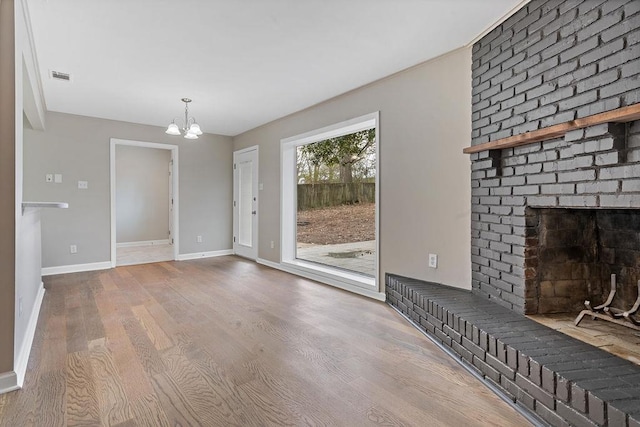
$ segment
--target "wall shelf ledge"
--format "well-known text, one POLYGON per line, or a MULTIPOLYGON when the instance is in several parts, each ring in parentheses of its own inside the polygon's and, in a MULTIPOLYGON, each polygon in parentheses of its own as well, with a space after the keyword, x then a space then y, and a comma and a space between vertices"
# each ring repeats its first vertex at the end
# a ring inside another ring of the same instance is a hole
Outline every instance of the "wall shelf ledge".
POLYGON ((571 131, 588 127, 604 123, 624 123, 634 121, 640 119, 640 103, 628 106, 574 120, 562 123, 541 129, 501 139, 467 147, 463 149, 463 153, 468 154, 476 153, 487 150, 495 150, 516 147, 532 143, 539 142, 560 137, 571 131))
POLYGON ((29 208, 35 209, 44 208, 61 208, 65 209, 69 207, 69 204, 65 202, 22 202, 22 213, 24 214, 25 210, 29 208))

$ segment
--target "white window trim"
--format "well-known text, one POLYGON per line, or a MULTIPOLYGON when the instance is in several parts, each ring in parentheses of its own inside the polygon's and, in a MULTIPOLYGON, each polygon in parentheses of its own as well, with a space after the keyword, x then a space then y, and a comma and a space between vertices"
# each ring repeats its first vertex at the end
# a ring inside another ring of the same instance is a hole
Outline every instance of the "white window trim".
POLYGON ((380 148, 379 111, 365 115, 281 140, 281 252, 280 257, 282 265, 292 272, 297 272, 304 276, 310 274, 318 278, 321 282, 359 293, 362 288, 368 291, 379 291, 379 259, 380 255, 379 240, 379 214, 380 148), (376 136, 375 220, 376 252, 374 278, 333 267, 305 261, 296 258, 296 222, 297 190, 296 150, 299 146, 364 130, 375 128, 376 136))

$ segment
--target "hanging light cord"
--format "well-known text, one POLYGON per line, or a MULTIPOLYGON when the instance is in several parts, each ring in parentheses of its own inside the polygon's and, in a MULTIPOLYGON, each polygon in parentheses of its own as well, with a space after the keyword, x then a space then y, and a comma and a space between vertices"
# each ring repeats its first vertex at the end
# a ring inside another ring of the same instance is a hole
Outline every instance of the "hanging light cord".
POLYGON ((182 100, 185 104, 185 115, 183 131, 186 132, 187 132, 189 128, 189 124, 188 109, 189 102, 191 102, 191 99, 187 98, 183 98, 182 100))

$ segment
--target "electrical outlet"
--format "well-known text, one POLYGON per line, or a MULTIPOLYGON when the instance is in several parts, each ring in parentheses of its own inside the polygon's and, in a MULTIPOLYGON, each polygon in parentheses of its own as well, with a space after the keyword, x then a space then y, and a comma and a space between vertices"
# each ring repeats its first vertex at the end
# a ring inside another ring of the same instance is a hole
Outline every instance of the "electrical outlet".
POLYGON ((270 248, 273 249, 274 247, 274 241, 270 241, 270 248))
POLYGON ((76 254, 77 252, 77 245, 70 245, 70 253, 72 254, 76 254))
POLYGON ((197 243, 202 243, 203 241, 203 239, 201 235, 198 235, 196 238, 197 243))
POLYGON ((54 181, 54 175, 52 174, 46 174, 45 177, 45 182, 50 183, 54 181))
POLYGON ((88 189, 88 181, 78 181, 78 189, 88 189))
POLYGON ((432 268, 437 268, 437 254, 429 254, 429 267, 432 268))

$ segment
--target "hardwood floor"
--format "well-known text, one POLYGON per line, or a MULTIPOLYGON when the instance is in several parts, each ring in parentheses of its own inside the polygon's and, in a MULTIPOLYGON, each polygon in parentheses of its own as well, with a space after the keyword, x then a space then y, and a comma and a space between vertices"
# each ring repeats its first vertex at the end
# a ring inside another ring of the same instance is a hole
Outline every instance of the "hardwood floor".
POLYGON ((45 277, 46 291, 23 390, 0 396, 0 426, 116 425, 121 426, 265 426, 269 425, 394 426, 512 426, 529 425, 527 421, 446 355, 385 304, 319 284, 234 257, 140 265, 95 272, 45 277))

